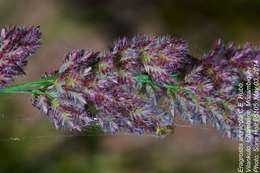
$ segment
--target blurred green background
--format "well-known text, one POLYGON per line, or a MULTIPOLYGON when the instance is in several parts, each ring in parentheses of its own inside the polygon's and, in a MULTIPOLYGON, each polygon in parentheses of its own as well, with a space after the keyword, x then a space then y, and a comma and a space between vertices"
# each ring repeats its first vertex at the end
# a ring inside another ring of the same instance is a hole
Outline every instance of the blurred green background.
MULTIPOLYGON (((46 72, 51 71, 59 67, 66 52, 75 48, 101 50, 111 45, 116 38, 123 36, 132 36, 139 33, 162 35, 170 35, 183 38, 188 41, 190 50, 194 55, 199 57, 208 50, 218 38, 223 38, 225 42, 233 41, 239 45, 248 41, 260 45, 260 0, 182 0, 178 1, 162 0, 131 0, 127 1, 91 0, 0 0, 0 26, 13 25, 40 25, 43 33, 42 46, 33 57, 26 68, 27 76, 18 78, 16 83, 37 79, 46 72)), ((31 106, 30 99, 27 95, 0 95, 0 173, 32 172, 47 173, 188 173, 237 173, 238 157, 238 148, 236 142, 222 137, 220 133, 213 129, 176 127, 175 133, 163 139, 130 135, 111 136, 100 133, 94 129, 89 129, 85 133, 72 135, 62 131, 55 130, 46 118, 31 106)))

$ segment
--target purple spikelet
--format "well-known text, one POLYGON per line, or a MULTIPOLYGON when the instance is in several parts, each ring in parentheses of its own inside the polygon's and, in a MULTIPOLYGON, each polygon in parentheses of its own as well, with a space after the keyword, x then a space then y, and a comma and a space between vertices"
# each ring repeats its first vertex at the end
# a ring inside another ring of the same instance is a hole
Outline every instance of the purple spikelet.
MULTIPOLYGON (((239 83, 244 83, 247 81, 250 74, 249 83, 251 83, 251 79, 255 78, 255 79, 259 78, 259 74, 249 72, 255 63, 259 67, 260 50, 247 43, 241 47, 236 47, 231 43, 225 46, 222 41, 218 41, 214 49, 203 57, 202 63, 189 74, 185 78, 182 84, 184 88, 183 92, 178 93, 177 102, 180 115, 192 123, 196 122, 209 123, 225 132, 225 134, 231 137, 238 137, 239 131, 239 113, 237 107, 239 100, 239 93, 237 89, 239 83)), ((250 107, 244 107, 244 113, 253 109, 250 107)), ((251 134, 252 140, 254 137, 254 133, 251 134)), ((243 99, 239 101, 245 102, 245 100, 243 99)))
POLYGON ((45 93, 35 94, 33 101, 33 105, 47 115, 55 125, 58 128, 76 129, 81 130, 82 127, 95 124, 99 125, 105 132, 114 133, 119 132, 144 134, 142 133, 152 134, 156 134, 159 127, 171 125, 173 119, 169 118, 169 122, 162 122, 162 119, 166 119, 167 115, 161 110, 155 109, 151 100, 144 96, 136 95, 134 88, 123 84, 119 85, 120 77, 105 75, 101 73, 97 74, 96 73, 95 65, 85 66, 88 60, 98 58, 96 53, 80 51, 73 51, 67 55, 65 62, 56 74, 57 78, 53 86, 42 89, 45 93), (70 62, 71 59, 74 63, 70 65, 64 65, 70 62), (81 62, 75 62, 80 56, 81 62))
POLYGON ((176 82, 170 75, 184 67, 189 61, 187 50, 187 45, 184 41, 169 37, 159 37, 151 36, 139 35, 128 41, 124 38, 116 43, 113 53, 117 55, 121 55, 120 61, 125 70, 132 73, 141 73, 146 72, 153 80, 159 84, 172 83, 176 82))
POLYGON ((6 86, 6 85, 10 84, 15 76, 22 74, 24 74, 23 68, 27 63, 28 57, 39 47, 41 34, 39 30, 39 27, 18 27, 14 26, 16 27, 9 27, 1 29, 0 34, 0 87, 6 86))
POLYGON ((107 51, 99 53, 80 51, 72 51, 67 55, 63 64, 60 68, 54 75, 57 76, 54 85, 44 89, 45 95, 41 94, 35 95, 33 102, 35 106, 48 115, 57 127, 67 127, 71 129, 75 129, 92 124, 98 124, 105 132, 116 133, 116 132, 161 135, 165 133, 173 127, 173 116, 170 110, 164 107, 171 106, 170 97, 165 96, 164 101, 168 104, 161 106, 155 102, 161 99, 156 100, 150 95, 156 95, 150 85, 143 86, 146 88, 145 92, 140 89, 134 75, 141 73, 148 73, 155 77, 154 80, 160 80, 166 82, 175 82, 166 80, 165 75, 157 71, 156 72, 147 70, 145 63, 150 64, 154 61, 153 67, 161 68, 170 73, 175 71, 181 67, 186 57, 186 46, 183 42, 168 38, 138 36, 131 40, 123 39, 119 40, 111 51, 107 51), (142 61, 144 54, 148 58, 150 63, 142 61), (47 95, 54 95, 54 99, 47 95), (159 61, 160 57, 164 60, 159 61))
MULTIPOLYGON (((139 35, 131 39, 123 38, 117 41, 111 49, 101 52, 78 50, 72 51, 66 55, 64 62, 58 70, 49 75, 55 80, 51 85, 42 87, 39 91, 33 93, 33 105, 47 115, 57 128, 64 128, 81 130, 83 127, 95 124, 101 127, 104 132, 115 133, 131 133, 155 135, 163 135, 171 132, 174 125, 174 117, 176 113, 191 123, 208 123, 221 130, 229 137, 239 137, 239 121, 237 105, 240 97, 236 87, 240 83, 244 83, 249 79, 258 78, 259 74, 250 74, 250 66, 256 63, 259 67, 260 50, 247 43, 242 47, 237 47, 232 44, 225 45, 219 40, 214 49, 207 54, 199 61, 188 54, 186 42, 174 38, 146 36, 139 35)), ((250 133, 252 140, 247 142, 252 143, 258 134, 250 133)), ((245 111, 252 109, 246 106, 245 111)))

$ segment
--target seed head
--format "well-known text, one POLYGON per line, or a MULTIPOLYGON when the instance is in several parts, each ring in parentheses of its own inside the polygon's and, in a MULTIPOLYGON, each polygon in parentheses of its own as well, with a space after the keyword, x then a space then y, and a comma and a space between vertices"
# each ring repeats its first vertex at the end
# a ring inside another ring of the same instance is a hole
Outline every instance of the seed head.
POLYGON ((19 27, 13 26, 15 27, 9 27, 1 29, 0 30, 0 87, 6 86, 12 82, 14 77, 18 75, 25 74, 23 70, 24 66, 26 66, 28 59, 29 56, 35 52, 36 48, 38 48, 40 44, 40 38, 41 34, 39 30, 39 27, 19 27))
MULTIPOLYGON (((204 56, 200 65, 187 75, 182 83, 184 87, 184 92, 180 92, 177 97, 178 109, 181 113, 179 114, 192 123, 196 122, 205 123, 209 123, 225 132, 229 137, 238 137, 239 131, 239 119, 238 121, 239 112, 237 106, 240 101, 245 102, 245 99, 239 100, 239 93, 237 89, 238 84, 247 81, 250 69, 256 61, 259 67, 259 60, 260 50, 247 43, 241 47, 237 47, 232 43, 225 45, 222 41, 218 41, 214 49, 204 56)), ((249 82, 251 83, 252 78, 258 78, 259 76, 251 71, 249 82)), ((244 113, 249 110, 253 109, 244 107, 244 113)))

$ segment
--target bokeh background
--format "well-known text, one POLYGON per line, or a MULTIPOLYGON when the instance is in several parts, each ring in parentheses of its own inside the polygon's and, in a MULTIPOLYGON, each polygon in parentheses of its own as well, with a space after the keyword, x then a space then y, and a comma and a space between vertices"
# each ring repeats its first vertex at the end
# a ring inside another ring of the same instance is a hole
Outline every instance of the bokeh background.
MULTIPOLYGON (((223 38, 225 42, 232 41, 238 44, 242 44, 248 41, 260 46, 260 0, 254 0, 171 0, 113 0, 0 0, 0 26, 13 25, 40 25, 43 33, 42 46, 31 59, 26 69, 27 76, 20 77, 15 81, 18 83, 37 79, 46 72, 56 69, 62 62, 64 54, 71 49, 79 48, 101 50, 110 46, 116 38, 123 36, 132 36, 139 33, 162 35, 170 35, 183 38, 188 41, 190 50, 195 56, 199 57, 209 50, 218 38, 223 38)), ((15 172, 28 173, 32 172, 47 173, 188 173, 237 173, 238 157, 238 150, 237 143, 224 137, 214 129, 202 126, 195 128, 185 126, 176 128, 174 133, 164 139, 126 135, 111 136, 102 134, 96 129, 89 129, 81 134, 72 134, 62 131, 55 130, 47 119, 32 107, 28 95, 0 95, 0 173, 15 172)), ((178 120, 180 124, 185 122, 178 120)))

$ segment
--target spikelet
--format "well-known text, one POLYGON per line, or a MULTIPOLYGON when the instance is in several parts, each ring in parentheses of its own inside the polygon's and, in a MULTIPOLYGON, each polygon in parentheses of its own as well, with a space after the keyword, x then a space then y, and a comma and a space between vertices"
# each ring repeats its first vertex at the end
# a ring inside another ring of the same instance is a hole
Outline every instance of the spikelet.
MULTIPOLYGON (((129 41, 125 38, 120 40, 115 43, 114 48, 108 51, 97 53, 80 50, 71 52, 66 56, 63 64, 55 74, 57 77, 54 85, 43 89, 46 95, 36 94, 33 100, 33 105, 48 115, 57 127, 62 128, 76 129, 93 124, 98 124, 106 132, 115 133, 117 132, 158 135, 162 135, 172 128, 174 123, 172 115, 167 106, 156 104, 157 101, 155 91, 150 85, 144 84, 141 86, 146 88, 144 93, 138 86, 139 84, 135 79, 136 75, 144 73, 150 75, 152 80, 159 84, 175 82, 169 74, 174 72, 183 67, 188 60, 187 55, 186 45, 183 41, 165 37, 162 38, 158 37, 138 36, 129 41), (157 71, 153 69, 162 69, 157 71)), ((167 104, 172 104, 166 96, 164 100, 168 100, 167 104)), ((157 89, 163 90, 157 87, 157 89)))
POLYGON ((25 74, 23 70, 24 66, 27 64, 28 58, 31 54, 33 54, 40 44, 40 38, 41 34, 39 30, 39 27, 18 27, 14 26, 16 27, 10 27, 4 28, 0 30, 0 87, 6 86, 12 82, 14 77, 18 75, 25 74))
MULTIPOLYGON (((238 109, 238 103, 247 101, 243 98, 239 98, 238 86, 240 82, 243 86, 247 80, 251 85, 252 83, 251 79, 259 79, 259 74, 253 73, 250 69, 255 64, 257 64, 259 68, 260 50, 247 43, 241 47, 237 47, 232 43, 225 45, 220 39, 215 46, 215 48, 203 57, 201 64, 187 75, 181 85, 183 86, 183 90, 177 94, 177 108, 183 118, 191 123, 208 123, 221 130, 228 136, 237 138, 239 134, 239 114, 241 114, 238 109)), ((246 111, 251 111, 253 107, 244 107, 242 113, 245 119, 246 111)), ((252 140, 248 142, 253 144, 255 136, 259 136, 259 134, 252 134, 248 134, 252 140)), ((251 90, 257 93, 257 86, 251 90)), ((242 96, 246 95, 245 90, 242 90, 242 96)), ((254 126, 259 126, 259 121, 258 124, 254 126)), ((246 133, 244 130, 244 136, 246 133)), ((252 126, 251 129, 255 128, 252 126)), ((259 105, 259 100, 257 101, 259 105)), ((259 111, 257 113, 259 116, 259 111)))

